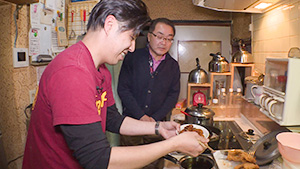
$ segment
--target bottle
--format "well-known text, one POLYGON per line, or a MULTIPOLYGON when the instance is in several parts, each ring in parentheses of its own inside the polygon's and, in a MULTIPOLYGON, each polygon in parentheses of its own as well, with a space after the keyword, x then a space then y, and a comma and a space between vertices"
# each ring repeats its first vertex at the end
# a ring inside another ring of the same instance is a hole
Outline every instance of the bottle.
POLYGON ((233 101, 236 106, 240 106, 242 102, 242 93, 241 88, 237 88, 237 92, 234 96, 234 101, 233 101))
POLYGON ((215 98, 213 98, 212 101, 212 105, 218 105, 219 103, 217 102, 219 102, 217 97, 215 98))
POLYGON ((219 103, 221 106, 225 106, 226 104, 227 97, 226 94, 226 89, 225 88, 221 88, 221 92, 219 98, 219 103))
POLYGON ((233 95, 234 97, 233 92, 233 88, 229 88, 229 91, 227 95, 227 100, 226 104, 230 106, 233 105, 233 95))

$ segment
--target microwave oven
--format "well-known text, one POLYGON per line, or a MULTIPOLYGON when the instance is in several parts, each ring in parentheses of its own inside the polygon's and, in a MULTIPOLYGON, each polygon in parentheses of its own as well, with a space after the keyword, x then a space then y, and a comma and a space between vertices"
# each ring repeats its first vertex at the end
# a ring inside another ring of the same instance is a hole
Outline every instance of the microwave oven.
POLYGON ((261 107, 260 110, 266 115, 281 126, 295 126, 300 125, 300 59, 296 58, 266 58, 265 67, 265 75, 263 89, 264 89, 263 93, 260 97, 259 103, 261 107))

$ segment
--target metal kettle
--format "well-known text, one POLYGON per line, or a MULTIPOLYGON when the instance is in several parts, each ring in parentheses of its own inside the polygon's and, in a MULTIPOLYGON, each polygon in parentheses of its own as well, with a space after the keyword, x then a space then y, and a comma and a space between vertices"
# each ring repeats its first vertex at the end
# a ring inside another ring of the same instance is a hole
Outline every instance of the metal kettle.
POLYGON ((196 61, 197 65, 196 63, 197 68, 192 70, 189 74, 188 81, 190 83, 207 83, 208 81, 208 76, 207 72, 203 69, 201 67, 199 63, 199 59, 197 58, 196 57, 196 61))
POLYGON ((252 54, 247 51, 244 49, 245 45, 241 39, 239 42, 239 50, 236 52, 234 54, 232 58, 232 63, 253 63, 253 58, 252 54))
POLYGON ((219 72, 217 73, 229 72, 229 64, 225 57, 221 56, 221 53, 219 52, 215 54, 214 53, 210 53, 210 56, 213 56, 213 58, 209 63, 209 71, 212 72, 219 72))

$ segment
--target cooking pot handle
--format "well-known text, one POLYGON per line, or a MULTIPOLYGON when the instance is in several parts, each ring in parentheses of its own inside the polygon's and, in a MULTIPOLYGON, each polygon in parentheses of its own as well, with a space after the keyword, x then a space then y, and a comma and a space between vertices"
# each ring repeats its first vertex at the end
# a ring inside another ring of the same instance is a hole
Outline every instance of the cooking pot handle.
POLYGON ((216 57, 217 55, 213 53, 210 53, 210 56, 216 57))
POLYGON ((164 156, 163 157, 163 158, 172 162, 175 164, 179 164, 180 166, 180 162, 174 157, 168 154, 164 156))

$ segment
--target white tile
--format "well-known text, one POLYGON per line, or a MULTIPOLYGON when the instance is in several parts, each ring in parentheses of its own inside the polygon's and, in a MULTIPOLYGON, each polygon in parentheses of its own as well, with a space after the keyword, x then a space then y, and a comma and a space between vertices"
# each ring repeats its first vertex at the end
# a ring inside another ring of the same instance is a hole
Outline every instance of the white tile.
POLYGON ((296 4, 289 4, 292 5, 292 8, 289 9, 290 14, 289 17, 290 20, 297 19, 298 17, 298 12, 299 14, 298 7, 298 3, 294 3, 296 4))
POLYGON ((299 35, 295 36, 293 36, 289 37, 289 41, 290 47, 296 47, 300 46, 299 43, 299 35))
POLYGON ((299 20, 297 19, 293 20, 292 19, 289 23, 289 28, 288 26, 289 30, 289 36, 292 36, 300 34, 299 33, 299 20))

